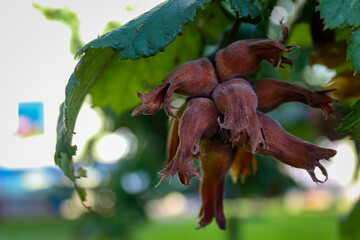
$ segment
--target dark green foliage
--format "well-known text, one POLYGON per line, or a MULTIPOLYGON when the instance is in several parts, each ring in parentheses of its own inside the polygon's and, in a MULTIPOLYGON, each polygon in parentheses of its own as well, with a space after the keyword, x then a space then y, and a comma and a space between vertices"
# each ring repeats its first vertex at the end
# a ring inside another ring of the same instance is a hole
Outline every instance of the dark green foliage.
POLYGON ((360 50, 359 37, 359 30, 355 31, 360 27, 360 0, 345 0, 341 1, 333 0, 319 0, 319 5, 317 9, 324 20, 325 28, 336 29, 334 28, 341 29, 347 27, 353 28, 353 33, 351 37, 348 41, 347 57, 351 62, 353 66, 356 73, 360 72, 360 63, 359 54, 360 50))
POLYGON ((87 48, 112 48, 117 54, 119 59, 130 59, 135 60, 142 57, 154 56, 158 51, 164 51, 166 46, 175 39, 175 37, 182 31, 182 26, 192 20, 196 13, 197 9, 202 8, 204 4, 210 2, 210 0, 192 0, 188 1, 174 0, 170 0, 161 4, 137 18, 131 21, 122 27, 108 33, 99 38, 92 41, 83 47, 80 51, 80 53, 86 52, 87 48))
POLYGON ((360 100, 359 100, 353 105, 352 110, 352 112, 344 118, 343 122, 339 128, 338 127, 338 131, 342 133, 346 133, 352 136, 352 139, 355 140, 359 141, 360 139, 360 100))
POLYGON ((316 10, 319 10, 322 17, 325 21, 325 28, 331 28, 329 29, 337 28, 341 28, 355 26, 360 26, 360 14, 359 16, 360 8, 360 1, 356 0, 344 0, 340 1, 334 0, 318 0, 319 4, 316 10))
POLYGON ((159 53, 155 56, 139 59, 135 61, 131 60, 120 60, 114 55, 97 79, 95 84, 91 91, 93 104, 97 106, 109 106, 119 113, 126 111, 141 103, 137 95, 137 91, 142 92, 147 92, 155 85, 160 83, 164 77, 174 69, 180 63, 191 60, 200 56, 201 46, 201 42, 200 33, 194 24, 185 27, 183 36, 179 37, 166 48, 166 53, 159 53))
POLYGON ((359 218, 360 220, 360 201, 358 201, 354 206, 352 211, 350 212, 348 216, 341 220, 340 226, 341 240, 352 240, 359 239, 360 237, 359 218))
POLYGON ((351 62, 355 70, 355 73, 359 73, 360 69, 360 31, 359 29, 357 30, 352 32, 352 34, 348 42, 348 52, 347 56, 348 58, 351 62))
POLYGON ((227 1, 232 9, 236 12, 239 18, 244 22, 258 23, 264 18, 263 14, 259 8, 253 4, 246 0, 227 0, 227 1))

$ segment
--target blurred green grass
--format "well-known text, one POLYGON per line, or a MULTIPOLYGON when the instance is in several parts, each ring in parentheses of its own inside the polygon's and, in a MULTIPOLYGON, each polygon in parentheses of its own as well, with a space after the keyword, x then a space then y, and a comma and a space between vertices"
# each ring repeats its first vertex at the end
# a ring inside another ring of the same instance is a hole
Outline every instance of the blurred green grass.
POLYGON ((2 220, 0 223, 0 239, 3 240, 49 240, 67 240, 72 239, 73 232, 74 228, 74 222, 61 219, 48 219, 44 220, 29 220, 13 221, 15 220, 6 221, 2 220))
MULTIPOLYGON (((252 217, 244 219, 229 219, 227 224, 234 224, 237 228, 237 237, 229 238, 230 230, 226 231, 220 231, 214 223, 205 228, 196 231, 197 224, 196 219, 175 219, 156 221, 151 221, 136 228, 134 235, 134 240, 172 240, 195 239, 218 240, 226 239, 257 240, 263 239, 270 240, 304 240, 338 240, 338 232, 337 217, 333 215, 323 214, 302 214, 298 215, 288 215, 272 217, 252 217)), ((75 221, 56 219, 51 220, 19 221, 0 222, 0 240, 66 240, 75 239, 73 233, 77 225, 75 221)))

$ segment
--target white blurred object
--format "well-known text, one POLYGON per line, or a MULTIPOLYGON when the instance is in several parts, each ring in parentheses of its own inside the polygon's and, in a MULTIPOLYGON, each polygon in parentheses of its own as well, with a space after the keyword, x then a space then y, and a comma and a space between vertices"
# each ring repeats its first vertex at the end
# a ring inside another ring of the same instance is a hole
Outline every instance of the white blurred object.
POLYGON ((74 132, 77 133, 73 135, 73 144, 77 146, 77 156, 74 157, 74 160, 78 159, 82 159, 81 158, 84 152, 83 151, 85 148, 88 139, 98 133, 101 127, 101 120, 99 116, 93 108, 91 108, 88 102, 90 102, 90 98, 87 98, 81 108, 78 115, 74 132))
POLYGON ((106 163, 113 163, 115 162, 122 157, 125 156, 129 149, 129 145, 127 140, 124 136, 114 133, 113 134, 109 134, 103 137, 97 142, 96 147, 96 151, 98 158, 99 162, 106 163))
MULTIPOLYGON (((83 205, 77 193, 74 191, 71 198, 66 200, 62 201, 60 205, 60 215, 64 218, 69 220, 73 220, 78 218, 79 217, 84 213, 88 212, 88 211, 83 205)), ((94 206, 95 202, 95 195, 93 191, 89 190, 86 191, 87 195, 87 200, 85 204, 89 206, 94 206)))
POLYGON ((35 171, 31 171, 24 173, 24 175, 22 177, 22 181, 26 189, 27 188, 29 190, 39 190, 43 189, 48 188, 51 186, 51 181, 49 181, 48 177, 46 173, 46 172, 39 170, 33 170, 35 171))
POLYGON ((293 1, 289 0, 280 0, 277 2, 277 6, 281 6, 282 7, 287 11, 288 15, 292 15, 294 13, 295 9, 295 5, 293 1))
POLYGON ((279 23, 282 19, 283 20, 283 24, 287 23, 289 14, 287 10, 284 7, 280 6, 275 6, 273 9, 273 10, 270 17, 270 21, 275 24, 279 25, 279 23))
POLYGON ((311 66, 306 66, 302 74, 303 74, 305 81, 309 84, 315 86, 326 86, 332 79, 334 77, 337 75, 336 70, 327 68, 325 65, 319 64, 315 64, 311 66))
POLYGON ((120 159, 124 157, 128 154, 136 150, 137 144, 136 137, 126 128, 120 128, 114 133, 108 133, 96 141, 94 150, 93 154, 98 162, 103 163, 109 164, 117 162, 120 159))

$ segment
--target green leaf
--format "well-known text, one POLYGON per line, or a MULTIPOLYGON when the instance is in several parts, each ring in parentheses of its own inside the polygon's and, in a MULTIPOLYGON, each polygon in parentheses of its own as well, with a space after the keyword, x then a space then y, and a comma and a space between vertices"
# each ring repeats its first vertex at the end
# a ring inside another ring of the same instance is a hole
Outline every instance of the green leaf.
POLYGON ((360 100, 358 100, 352 107, 352 112, 344 118, 343 122, 339 128, 337 130, 342 133, 346 133, 352 136, 352 139, 355 140, 359 141, 360 139, 360 100))
POLYGON ((60 113, 58 118, 57 129, 57 135, 56 152, 54 157, 55 159, 55 163, 62 169, 64 173, 70 180, 74 181, 75 177, 73 173, 73 165, 71 161, 72 155, 73 157, 76 153, 76 149, 77 150, 76 146, 72 146, 68 144, 67 143, 72 134, 67 134, 67 132, 65 128, 64 119, 64 102, 60 107, 60 113))
POLYGON ((104 35, 98 39, 93 40, 82 48, 79 52, 79 54, 85 52, 90 48, 112 48, 117 54, 119 59, 130 59, 134 60, 143 57, 153 56, 159 51, 163 51, 168 44, 174 40, 177 35, 181 32, 182 26, 192 20, 195 15, 198 8, 202 8, 204 5, 212 0, 189 0, 185 1, 179 0, 168 0, 121 27, 104 35))
POLYGON ((331 28, 329 29, 338 28, 343 28, 348 26, 352 26, 359 27, 360 25, 360 0, 318 0, 319 4, 317 8, 320 12, 321 17, 324 19, 325 24, 325 28, 331 28))
POLYGON ((249 2, 246 0, 226 0, 232 9, 237 13, 239 18, 244 22, 258 23, 259 22, 263 19, 262 11, 257 7, 253 4, 249 2))
POLYGON ((161 83, 165 76, 169 74, 176 66, 184 62, 198 58, 200 55, 202 47, 201 36, 194 23, 184 28, 183 35, 179 37, 167 47, 165 52, 160 52, 154 56, 146 58, 142 58, 135 61, 131 60, 125 60, 113 59, 99 77, 91 91, 92 101, 93 105, 102 107, 109 106, 119 114, 134 107, 141 102, 137 95, 137 91, 144 93, 148 92, 152 89, 154 85, 161 83))
POLYGON ((87 195, 85 189, 80 187, 77 185, 75 185, 75 189, 77 192, 84 207, 88 209, 89 211, 93 211, 91 210, 93 209, 85 205, 84 204, 83 202, 86 201, 86 197, 87 195))
POLYGON ((221 34, 231 22, 227 18, 221 9, 219 3, 213 3, 206 5, 205 9, 199 11, 193 21, 184 27, 182 36, 178 36, 175 41, 168 45, 165 52, 160 52, 154 56, 135 60, 137 61, 113 59, 104 71, 100 76, 90 92, 93 105, 101 107, 109 106, 114 110, 119 113, 126 111, 141 103, 136 92, 146 93, 153 89, 154 85, 160 84, 163 79, 177 66, 181 63, 199 58, 204 44, 213 44, 217 42, 221 34), (216 30, 212 29, 216 26, 216 30), (213 17, 220 17, 215 19, 213 17))
POLYGON ((86 96, 97 79, 107 65, 116 55, 111 49, 90 49, 85 56, 84 55, 75 68, 74 72, 71 76, 65 90, 65 101, 61 106, 57 126, 57 139, 55 157, 55 162, 62 170, 67 177, 73 182, 78 193, 81 199, 84 201, 86 195, 83 189, 77 186, 72 159, 76 152, 76 146, 72 146, 72 138, 76 121, 76 119, 82 104, 86 96))
POLYGON ((350 60, 352 65, 354 68, 355 74, 360 72, 360 29, 359 29, 355 31, 353 31, 351 36, 348 42, 347 56, 348 60, 350 60))
POLYGON ((84 169, 80 167, 80 168, 77 169, 77 174, 78 174, 77 178, 86 178, 87 177, 87 173, 85 169, 84 171, 84 169))
MULTIPOLYGON (((360 28, 360 0, 344 0, 340 1, 332 0, 319 0, 319 4, 317 8, 320 12, 321 17, 324 18, 325 28, 335 29, 333 28, 343 28, 347 27, 360 28)), ((356 73, 360 72, 360 31, 360 30, 353 31, 348 43, 347 57, 351 62, 352 66, 353 66, 356 73)))
MULTIPOLYGON (((66 130, 64 118, 65 108, 65 104, 63 103, 60 108, 60 112, 57 125, 57 135, 56 152, 54 158, 55 158, 55 162, 69 179, 73 182, 75 190, 76 190, 81 200, 84 201, 86 200, 86 193, 84 189, 78 186, 76 182, 76 178, 74 174, 74 166, 72 161, 72 157, 76 154, 77 147, 71 145, 72 133, 68 133, 66 130)), ((90 210, 92 209, 86 207, 90 210)))

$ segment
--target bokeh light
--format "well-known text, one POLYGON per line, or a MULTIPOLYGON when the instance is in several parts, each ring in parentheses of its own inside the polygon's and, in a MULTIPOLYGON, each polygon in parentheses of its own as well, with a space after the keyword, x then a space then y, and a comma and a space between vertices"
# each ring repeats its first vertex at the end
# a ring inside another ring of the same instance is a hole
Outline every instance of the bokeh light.
POLYGON ((191 199, 187 199, 183 193, 178 192, 174 191, 169 193, 162 198, 153 200, 147 202, 145 209, 147 216, 152 219, 157 219, 172 218, 178 216, 182 216, 184 217, 188 215, 189 210, 191 210, 190 216, 193 217, 195 216, 194 210, 195 206, 198 210, 200 205, 196 202, 191 201, 191 199), (193 204, 190 207, 190 202, 193 204))
POLYGON ((50 187, 52 183, 46 173, 46 172, 39 170, 41 171, 35 171, 27 172, 22 176, 22 180, 24 184, 25 187, 29 190, 39 190, 50 187))
POLYGON ((283 20, 284 25, 288 20, 288 15, 289 15, 287 11, 284 7, 280 6, 275 6, 271 14, 271 15, 270 19, 273 24, 279 24, 280 20, 284 19, 283 20))
POLYGON ((96 156, 98 161, 102 163, 114 163, 118 160, 126 155, 129 151, 129 142, 126 138, 126 137, 118 133, 111 133, 105 135, 96 142, 95 152, 95 156, 96 156))
POLYGON ((111 189, 107 188, 102 188, 97 194, 96 205, 96 209, 98 213, 102 215, 104 217, 110 217, 114 215, 115 213, 116 196, 115 192, 111 189))
POLYGON ((102 172, 101 174, 100 170, 94 167, 83 167, 83 168, 86 172, 87 177, 78 179, 77 184, 78 182, 79 186, 86 188, 94 188, 99 186, 103 181, 102 172))
POLYGON ((139 171, 128 173, 123 174, 120 181, 122 187, 127 193, 132 194, 137 194, 145 190, 149 187, 150 183, 150 176, 144 171, 139 170, 139 171))
MULTIPOLYGON (((79 198, 79 197, 76 192, 73 192, 72 197, 61 202, 59 209, 60 213, 60 215, 64 218, 69 220, 73 220, 79 218, 80 216, 88 211, 83 205, 79 198)), ((87 199, 86 204, 90 206, 94 206, 96 199, 95 194, 93 191, 89 190, 87 192, 87 199)))

